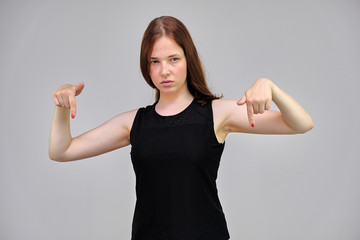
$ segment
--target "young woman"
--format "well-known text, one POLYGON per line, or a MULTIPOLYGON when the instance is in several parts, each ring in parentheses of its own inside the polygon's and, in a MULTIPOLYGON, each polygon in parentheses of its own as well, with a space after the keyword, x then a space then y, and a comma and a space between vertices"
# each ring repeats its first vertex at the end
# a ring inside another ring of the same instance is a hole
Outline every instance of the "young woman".
POLYGON ((313 121, 307 112, 290 96, 268 79, 260 78, 248 89, 240 100, 224 100, 209 91, 198 55, 188 30, 180 21, 172 17, 162 17, 152 20, 144 34, 141 47, 140 63, 143 76, 149 85, 156 90, 156 101, 153 105, 119 114, 102 125, 79 136, 73 138, 70 133, 70 115, 73 119, 76 114, 76 98, 84 88, 83 81, 77 85, 65 84, 53 93, 53 99, 56 105, 50 134, 49 155, 51 159, 62 162, 88 158, 132 144, 131 157, 136 177, 136 191, 137 199, 133 221, 132 240, 228 240, 229 236, 224 215, 217 194, 216 181, 218 168, 226 137, 231 132, 271 134, 289 134, 304 133, 313 128, 313 121), (275 103, 280 111, 270 111, 271 100, 275 103))

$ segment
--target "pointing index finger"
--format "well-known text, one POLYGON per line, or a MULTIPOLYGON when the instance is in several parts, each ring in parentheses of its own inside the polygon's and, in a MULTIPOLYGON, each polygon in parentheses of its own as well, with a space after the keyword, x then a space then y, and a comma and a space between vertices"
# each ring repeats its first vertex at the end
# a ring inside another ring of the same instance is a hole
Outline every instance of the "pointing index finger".
POLYGON ((70 96, 69 98, 71 114, 71 118, 74 119, 76 115, 76 101, 75 96, 70 96))
POLYGON ((252 104, 247 103, 247 109, 248 119, 251 126, 251 127, 255 127, 254 114, 254 112, 252 104))

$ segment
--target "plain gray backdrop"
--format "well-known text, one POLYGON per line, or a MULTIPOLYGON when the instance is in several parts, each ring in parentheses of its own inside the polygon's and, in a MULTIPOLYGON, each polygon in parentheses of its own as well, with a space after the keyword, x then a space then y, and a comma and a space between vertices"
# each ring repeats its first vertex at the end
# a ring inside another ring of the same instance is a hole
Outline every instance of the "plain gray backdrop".
POLYGON ((360 189, 359 136, 360 2, 356 0, 320 1, 268 1, 264 0, 240 1, 134 1, 72 0, 67 1, 45 0, 24 1, 0 0, 0 105, 1 109, 0 140, 0 240, 100 240, 130 239, 132 217, 135 201, 135 178, 131 164, 129 147, 90 159, 66 163, 55 162, 48 159, 48 137, 54 106, 51 95, 54 90, 64 83, 85 82, 85 88, 78 100, 78 115, 71 123, 74 136, 93 128, 119 113, 153 103, 154 93, 142 78, 139 67, 139 54, 141 38, 146 27, 153 18, 163 15, 171 15, 180 19, 190 30, 203 62, 211 90, 225 97, 239 99, 247 88, 259 77, 268 77, 302 104, 313 117, 315 128, 306 134, 288 136, 233 134, 228 137, 218 176, 219 194, 227 219, 232 240, 360 240, 360 189))

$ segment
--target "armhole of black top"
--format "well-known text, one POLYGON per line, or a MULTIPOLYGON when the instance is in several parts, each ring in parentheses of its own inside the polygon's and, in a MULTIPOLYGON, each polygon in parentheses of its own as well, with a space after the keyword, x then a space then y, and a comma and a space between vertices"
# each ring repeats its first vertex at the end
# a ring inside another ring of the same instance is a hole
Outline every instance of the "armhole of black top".
POLYGON ((133 138, 136 130, 136 126, 138 122, 138 120, 141 114, 144 110, 143 106, 142 108, 140 108, 138 109, 133 122, 132 125, 130 132, 130 142, 131 146, 133 142, 133 138))
POLYGON ((217 139, 215 131, 214 118, 213 112, 212 101, 208 104, 210 105, 209 110, 209 120, 211 124, 212 134, 212 136, 215 142, 220 145, 224 145, 225 143, 225 141, 221 143, 221 141, 220 143, 218 139, 217 139))

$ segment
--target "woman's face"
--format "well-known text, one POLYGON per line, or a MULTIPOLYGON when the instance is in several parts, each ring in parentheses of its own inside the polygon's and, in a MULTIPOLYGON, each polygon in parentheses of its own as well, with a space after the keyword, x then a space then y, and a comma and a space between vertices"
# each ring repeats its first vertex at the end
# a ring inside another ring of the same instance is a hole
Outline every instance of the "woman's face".
POLYGON ((160 92, 162 96, 168 94, 181 94, 188 91, 186 79, 187 75, 187 65, 185 56, 182 48, 171 37, 163 36, 158 39, 154 43, 151 55, 150 64, 150 70, 149 74, 153 83, 160 92))

